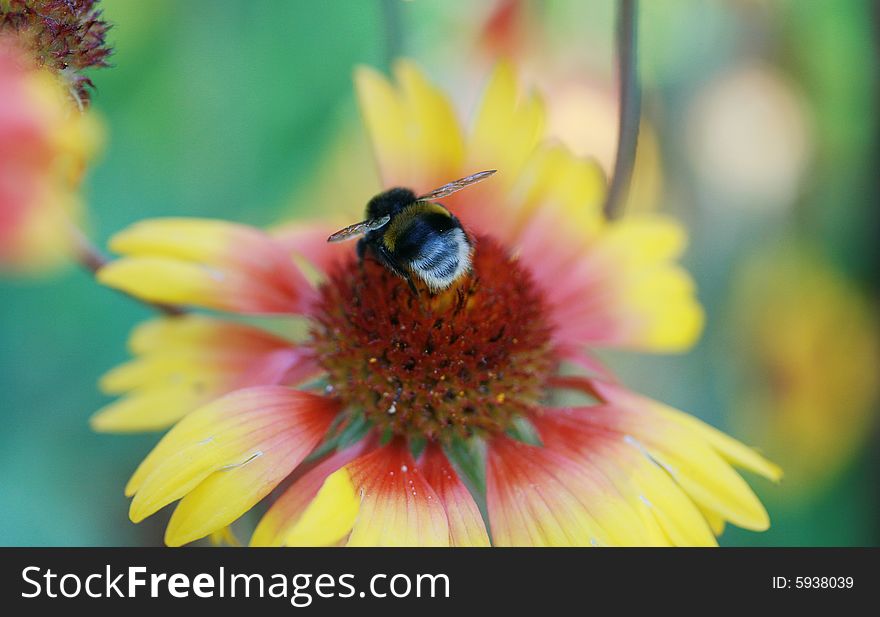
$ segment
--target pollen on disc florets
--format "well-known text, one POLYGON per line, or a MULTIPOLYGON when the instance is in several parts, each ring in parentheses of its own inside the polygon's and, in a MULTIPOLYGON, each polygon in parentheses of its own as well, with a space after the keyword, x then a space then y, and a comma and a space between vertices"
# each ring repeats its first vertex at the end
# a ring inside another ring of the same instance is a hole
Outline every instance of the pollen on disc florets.
POLYGON ((550 328, 541 294, 522 265, 489 237, 476 240, 472 272, 443 293, 431 295, 423 286, 416 297, 403 280, 368 256, 360 263, 353 259, 338 269, 323 286, 311 341, 323 367, 327 370, 333 394, 351 409, 361 410, 367 419, 381 429, 390 429, 394 434, 439 439, 505 431, 513 421, 542 398, 547 381, 557 363, 550 347, 550 328))

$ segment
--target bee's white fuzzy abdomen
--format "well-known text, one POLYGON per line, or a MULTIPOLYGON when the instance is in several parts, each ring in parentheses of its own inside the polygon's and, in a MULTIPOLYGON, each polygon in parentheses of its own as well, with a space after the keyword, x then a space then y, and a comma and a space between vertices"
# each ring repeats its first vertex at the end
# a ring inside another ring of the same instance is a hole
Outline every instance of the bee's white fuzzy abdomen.
POLYGON ((470 269, 471 261, 472 247, 464 231, 460 228, 455 228, 445 233, 443 243, 429 247, 415 260, 411 264, 412 272, 422 280, 433 291, 441 291, 447 288, 470 269))

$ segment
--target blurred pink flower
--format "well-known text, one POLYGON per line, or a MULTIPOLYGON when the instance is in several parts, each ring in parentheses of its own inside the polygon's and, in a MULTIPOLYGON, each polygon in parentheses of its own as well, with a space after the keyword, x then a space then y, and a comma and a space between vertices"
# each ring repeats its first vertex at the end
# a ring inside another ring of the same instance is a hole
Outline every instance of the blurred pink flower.
POLYGON ((12 36, 4 35, 0 37, 0 126, 0 269, 20 271, 36 269, 56 262, 67 253, 70 243, 69 224, 82 208, 77 192, 86 164, 96 150, 100 134, 99 126, 91 115, 81 113, 72 102, 56 76, 48 70, 38 67, 12 36))

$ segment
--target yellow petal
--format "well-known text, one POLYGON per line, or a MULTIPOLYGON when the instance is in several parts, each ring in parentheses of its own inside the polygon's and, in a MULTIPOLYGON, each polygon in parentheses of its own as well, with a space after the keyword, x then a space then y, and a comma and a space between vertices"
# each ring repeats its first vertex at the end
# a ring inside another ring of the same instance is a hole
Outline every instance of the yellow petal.
POLYGON ((219 291, 226 274, 194 264, 167 257, 140 257, 120 259, 110 263, 99 270, 97 276, 98 282, 148 301, 222 308, 224 303, 219 291))
POLYGON ((702 425, 699 421, 659 403, 631 393, 618 385, 592 378, 587 389, 600 400, 600 404, 574 408, 550 408, 532 419, 547 450, 562 452, 576 461, 597 466, 631 503, 642 502, 674 545, 715 545, 714 532, 720 533, 726 520, 747 529, 764 530, 770 525, 767 512, 750 488, 730 464, 737 460, 758 471, 775 473, 778 469, 734 440, 702 425), (719 454, 726 451, 732 453, 728 461, 719 454))
POLYGON ((550 250, 582 253, 604 225, 604 218, 601 207, 606 190, 604 176, 596 161, 576 157, 561 145, 543 145, 533 152, 507 198, 511 212, 517 221, 517 233, 526 235, 530 232, 543 234, 544 245, 550 250))
POLYGON ((171 257, 188 261, 217 261, 233 249, 233 241, 236 235, 247 234, 247 228, 223 221, 202 219, 172 218, 158 218, 139 222, 116 234, 110 241, 110 248, 116 253, 133 256, 145 255, 171 257))
POLYGON ((487 501, 494 543, 499 546, 635 546, 663 543, 656 533, 656 526, 646 528, 642 515, 610 481, 608 476, 585 459, 575 460, 561 454, 548 447, 536 447, 504 438, 495 438, 490 446, 487 470, 487 501))
MULTIPOLYGON (((463 164, 464 142, 459 123, 451 103, 442 90, 432 85, 414 62, 400 59, 394 66, 394 72, 399 84, 401 97, 408 112, 408 127, 412 140, 412 154, 420 155, 419 165, 428 170, 434 170, 434 175, 439 178, 456 174, 463 164)), ((413 188, 420 188, 417 184, 413 188)))
POLYGON ((498 169, 500 181, 509 189, 520 175, 526 162, 535 150, 543 134, 544 124, 544 110, 539 98, 533 95, 523 95, 517 82, 514 68, 509 62, 501 62, 495 69, 486 87, 475 121, 472 133, 468 141, 467 154, 467 169, 498 169))
POLYGON ((166 543, 175 546, 187 543, 215 532, 233 522, 277 486, 314 448, 326 432, 339 406, 321 396, 277 386, 265 386, 240 390, 203 407, 184 418, 164 437, 135 473, 126 490, 134 493, 130 511, 132 521, 137 522, 175 500, 181 499, 166 529, 166 543))
POLYGON ((106 406, 92 418, 93 429, 104 431, 132 431, 155 430, 166 428, 200 405, 230 391, 252 385, 269 385, 277 383, 283 378, 290 383, 312 371, 314 366, 310 355, 286 341, 260 329, 243 324, 190 314, 177 317, 155 319, 137 327, 130 338, 129 346, 137 356, 134 360, 114 368, 101 378, 100 387, 105 393, 123 395, 123 399, 106 406))
POLYGON ((215 546, 232 546, 237 547, 241 546, 241 542, 240 542, 230 526, 228 526, 214 532, 210 536, 211 543, 215 546))
MULTIPOLYGON (((225 358, 221 350, 207 347, 203 349, 192 349, 171 347, 147 356, 142 356, 108 371, 100 380, 99 385, 102 391, 108 394, 120 394, 146 386, 164 387, 184 385, 188 388, 204 391, 217 383, 227 370, 223 363, 231 363, 234 358, 225 358)), ((237 364, 230 364, 230 369, 241 369, 237 364)))
POLYGON ((650 456, 658 461, 696 502, 717 513, 738 526, 755 530, 766 530, 769 526, 769 518, 764 507, 743 479, 703 441, 683 432, 670 432, 664 435, 641 435, 650 456))
POLYGON ((181 418, 205 400, 203 395, 185 385, 162 387, 131 394, 122 399, 109 404, 94 414, 90 420, 90 424, 93 429, 100 432, 136 432, 160 430, 166 428, 181 418))
POLYGON ((223 321, 196 314, 187 314, 168 318, 159 318, 146 321, 135 327, 129 339, 129 350, 136 355, 140 355, 155 351, 162 351, 170 346, 183 347, 200 347, 218 339, 218 328, 224 328, 224 338, 228 338, 231 330, 246 327, 229 321, 223 321))
POLYGON ((640 499, 654 516, 672 543, 677 546, 717 546, 715 538, 700 511, 694 503, 672 479, 666 472, 646 457, 644 451, 638 450, 625 456, 625 460, 630 461, 623 472, 630 476, 630 481, 637 491, 640 499))
POLYGON ((738 526, 756 530, 766 530, 769 525, 769 517, 764 507, 748 485, 718 453, 727 452, 731 458, 741 459, 752 469, 766 471, 769 478, 774 478, 780 470, 728 437, 721 438, 700 423, 669 407, 626 391, 617 386, 600 382, 594 382, 601 396, 611 402, 617 412, 614 419, 633 442, 643 449, 666 470, 701 508, 714 512, 738 526), (721 449, 716 451, 716 444, 721 444, 721 449))
POLYGON ((220 310, 260 314, 273 313, 301 313, 309 309, 314 295, 314 289, 299 270, 285 248, 266 234, 254 228, 218 221, 195 219, 155 219, 136 224, 116 235, 111 241, 112 248, 126 256, 103 267, 96 276, 100 282, 147 301, 180 304, 192 304, 220 310))
POLYGON ((400 88, 395 88, 380 73, 365 67, 359 67, 354 76, 362 115, 371 139, 385 187, 404 186, 420 192, 426 192, 460 175, 464 149, 461 131, 450 103, 440 90, 431 85, 415 65, 404 60, 395 64, 395 74, 400 88))
POLYGON ((704 324, 704 312, 696 298, 695 285, 689 274, 674 261, 681 253, 685 245, 685 235, 682 227, 670 219, 654 215, 635 215, 610 224, 585 254, 585 267, 570 269, 570 277, 581 277, 571 284, 571 291, 579 290, 582 300, 575 296, 566 296, 565 322, 577 322, 579 301, 589 308, 597 296, 608 298, 602 306, 607 313, 609 338, 596 343, 653 352, 675 352, 687 350, 698 339, 704 324), (577 280, 585 280, 588 275, 594 280, 578 287, 577 280))
POLYGON ((266 437, 290 430, 293 437, 301 431, 320 431, 320 426, 314 426, 314 418, 328 422, 337 406, 315 395, 278 386, 265 386, 241 390, 223 397, 187 415, 163 438, 138 467, 126 487, 126 495, 138 495, 131 505, 140 519, 189 491, 195 478, 203 479, 217 468, 240 465, 258 451, 266 437))
MULTIPOLYGON (((250 546, 281 546, 286 543, 285 539, 301 520, 303 514, 318 494, 328 477, 362 454, 370 442, 361 441, 345 449, 332 454, 296 478, 293 482, 275 501, 262 518, 255 529, 250 542, 250 546)), ((323 536, 310 539, 307 534, 298 532, 298 537, 294 540, 307 544, 316 544, 323 536)), ((342 502, 344 494, 331 484, 330 493, 321 498, 326 501, 330 496, 342 502)), ((315 518, 324 509, 317 506, 314 512, 315 518)), ((341 506, 330 506, 339 508, 341 512, 346 510, 341 506)), ((323 534, 325 531, 318 529, 316 533, 323 534)), ((352 528, 350 523, 345 534, 352 528)), ((310 524, 304 530, 312 529, 310 524)))
POLYGON ((782 469, 777 465, 767 460, 756 451, 722 432, 692 416, 682 413, 670 408, 661 408, 661 412, 672 420, 685 425, 701 434, 721 455, 727 461, 740 468, 748 470, 776 482, 780 481, 783 475, 782 469))
POLYGON ((172 515, 165 533, 165 543, 170 546, 180 546, 205 536, 232 523, 275 488, 278 484, 305 456, 311 448, 292 457, 287 448, 278 446, 251 451, 241 462, 228 463, 199 483, 185 494, 172 515))
POLYGON ((348 471, 343 467, 327 478, 314 499, 308 506, 296 523, 283 537, 283 544, 290 546, 332 546, 344 539, 351 531, 359 511, 360 499, 357 494, 348 471))
POLYGON ((282 247, 274 242, 269 235, 255 228, 220 220, 192 218, 158 218, 141 221, 116 234, 110 241, 112 251, 131 257, 163 257, 215 267, 228 266, 240 270, 271 275, 280 267, 292 267, 282 247))
POLYGON ((618 220, 608 226, 607 233, 601 240, 602 250, 613 255, 612 260, 622 259, 628 265, 638 266, 676 259, 680 256, 686 245, 686 234, 681 224, 668 217, 657 215, 633 215, 618 220))
POLYGON ((682 269, 671 266, 664 269, 656 269, 625 281, 619 302, 621 309, 631 316, 632 332, 624 346, 657 352, 678 352, 687 350, 698 340, 705 322, 705 315, 695 296, 695 286, 689 274, 682 269))
POLYGON ((707 523, 715 536, 721 536, 725 529, 726 523, 725 519, 719 514, 704 507, 699 507, 707 523))

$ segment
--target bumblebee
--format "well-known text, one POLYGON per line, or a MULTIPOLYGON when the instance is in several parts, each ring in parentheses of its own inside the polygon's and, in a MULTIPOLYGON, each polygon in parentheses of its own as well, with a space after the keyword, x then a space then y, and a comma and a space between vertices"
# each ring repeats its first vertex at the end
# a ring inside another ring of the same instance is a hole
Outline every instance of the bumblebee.
POLYGON ((489 169, 449 183, 421 196, 406 188, 393 188, 377 195, 370 200, 366 208, 366 220, 349 226, 331 235, 327 242, 338 242, 360 236, 357 247, 358 259, 363 259, 368 252, 393 273, 406 280, 411 290, 418 295, 413 277, 420 279, 433 294, 446 289, 470 270, 473 245, 456 217, 442 205, 433 201, 442 198, 489 177, 496 171, 489 169))

